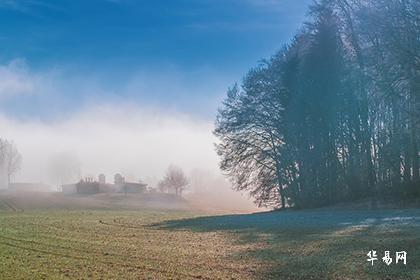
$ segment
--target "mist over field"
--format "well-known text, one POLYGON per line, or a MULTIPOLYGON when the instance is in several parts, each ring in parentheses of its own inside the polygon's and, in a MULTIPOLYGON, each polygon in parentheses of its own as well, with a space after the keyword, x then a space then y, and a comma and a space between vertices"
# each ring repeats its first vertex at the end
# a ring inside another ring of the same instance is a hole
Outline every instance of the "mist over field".
POLYGON ((128 105, 120 106, 105 106, 93 108, 87 112, 82 112, 67 119, 54 122, 16 120, 2 117, 0 122, 5 131, 4 135, 15 140, 25 158, 21 170, 15 179, 23 180, 52 182, 49 167, 56 157, 71 158, 80 162, 81 175, 105 173, 109 178, 117 172, 121 172, 137 179, 162 175, 166 167, 170 164, 177 164, 189 170, 197 168, 217 171, 217 159, 212 147, 214 140, 211 131, 212 127, 211 123, 196 121, 184 116, 172 114, 168 116, 163 113, 150 110, 143 110, 139 108, 132 108, 128 105))
POLYGON ((218 162, 213 146, 215 140, 211 132, 213 124, 202 121, 195 121, 183 115, 173 116, 166 116, 162 113, 126 106, 125 110, 121 107, 116 109, 109 106, 94 108, 89 112, 83 112, 67 120, 51 123, 40 121, 25 121, 1 117, 0 124, 5 132, 5 136, 14 139, 24 157, 21 170, 12 180, 18 182, 40 182, 50 184, 54 190, 60 190, 61 184, 74 183, 87 176, 95 178, 101 173, 105 174, 108 182, 112 182, 115 173, 122 173, 128 181, 136 182, 140 180, 155 189, 169 164, 176 164, 183 168, 190 179, 188 190, 191 200, 198 201, 195 205, 205 202, 210 208, 235 209, 235 203, 241 209, 256 209, 246 195, 231 190, 231 185, 221 174, 217 167, 218 162), (63 169, 67 169, 69 173, 62 175, 63 169))
MULTIPOLYGON (((187 192, 214 194, 206 197, 206 202, 217 208, 227 201, 220 201, 220 193, 232 199, 232 207, 236 198, 241 208, 256 209, 246 195, 232 191, 230 183, 223 177, 218 168, 218 159, 214 149, 215 138, 213 134, 214 122, 208 118, 198 116, 191 112, 181 112, 176 108, 148 105, 142 105, 118 99, 98 98, 95 102, 90 98, 79 97, 79 102, 73 101, 68 104, 63 104, 62 90, 74 89, 78 91, 87 92, 94 96, 104 91, 103 86, 94 88, 90 80, 78 77, 79 84, 74 84, 74 79, 67 79, 58 71, 36 72, 30 69, 23 60, 15 60, 0 67, 2 74, 2 88, 0 88, 0 98, 12 107, 23 106, 13 99, 28 98, 35 100, 32 104, 42 111, 37 117, 31 116, 30 108, 19 116, 3 113, 0 117, 0 124, 4 138, 13 140, 23 157, 21 169, 12 176, 12 182, 39 182, 50 185, 52 190, 61 190, 61 185, 75 183, 86 177, 97 179, 98 174, 105 174, 108 182, 113 182, 115 173, 123 174, 126 180, 135 182, 142 181, 150 187, 155 188, 169 165, 178 165, 192 179, 187 192), (62 109, 64 117, 51 117, 49 113, 62 109)), ((139 92, 152 89, 139 86, 146 77, 139 77, 136 81, 120 87, 121 92, 128 89, 139 92)), ((202 196, 193 196, 195 201, 202 196)))

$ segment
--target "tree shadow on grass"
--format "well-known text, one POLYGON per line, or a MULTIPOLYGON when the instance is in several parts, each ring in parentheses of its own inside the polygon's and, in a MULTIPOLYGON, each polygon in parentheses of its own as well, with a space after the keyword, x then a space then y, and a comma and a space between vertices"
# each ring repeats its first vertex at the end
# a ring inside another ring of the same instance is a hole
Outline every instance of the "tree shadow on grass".
POLYGON ((416 265, 420 260, 420 252, 414 248, 420 248, 420 209, 411 210, 339 211, 326 210, 269 212, 249 214, 200 217, 188 219, 173 220, 151 225, 149 226, 162 230, 186 230, 194 232, 219 232, 233 234, 235 244, 249 245, 246 250, 233 251, 228 257, 233 260, 245 260, 250 263, 260 263, 259 269, 254 272, 253 277, 260 279, 420 279, 420 266, 416 265), (408 265, 395 264, 388 266, 381 261, 385 250, 389 250, 393 255, 397 251, 406 250, 410 259, 408 265), (378 260, 373 267, 367 260, 367 253, 371 250, 377 250, 378 260))

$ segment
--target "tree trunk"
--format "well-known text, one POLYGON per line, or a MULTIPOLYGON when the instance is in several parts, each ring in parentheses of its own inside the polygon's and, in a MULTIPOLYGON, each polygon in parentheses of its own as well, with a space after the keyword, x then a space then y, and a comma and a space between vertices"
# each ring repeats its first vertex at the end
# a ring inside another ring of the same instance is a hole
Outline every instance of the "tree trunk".
POLYGON ((285 209, 286 205, 285 201, 285 197, 283 193, 283 189, 284 191, 282 184, 279 185, 279 189, 281 200, 281 208, 284 209, 285 209))
POLYGON ((410 72, 411 76, 410 95, 410 114, 409 121, 410 119, 411 136, 410 134, 411 142, 411 150, 413 174, 413 180, 414 182, 418 181, 420 177, 419 162, 419 152, 417 136, 418 122, 418 118, 416 121, 416 115, 418 115, 419 105, 420 101, 418 99, 418 95, 420 87, 420 79, 415 74, 415 70, 410 72))
POLYGON ((361 98, 361 110, 360 114, 361 118, 362 134, 362 149, 365 157, 367 172, 367 176, 368 186, 369 192, 373 195, 372 206, 375 207, 376 205, 376 198, 377 194, 375 173, 372 158, 371 152, 372 152, 370 140, 371 138, 368 119, 369 119, 369 107, 366 88, 365 89, 366 82, 365 75, 365 66, 364 59, 362 54, 361 49, 357 35, 354 29, 352 16, 350 11, 351 7, 347 1, 343 1, 339 3, 340 7, 344 13, 348 25, 350 42, 354 49, 356 55, 356 59, 361 75, 359 79, 359 87, 361 98))

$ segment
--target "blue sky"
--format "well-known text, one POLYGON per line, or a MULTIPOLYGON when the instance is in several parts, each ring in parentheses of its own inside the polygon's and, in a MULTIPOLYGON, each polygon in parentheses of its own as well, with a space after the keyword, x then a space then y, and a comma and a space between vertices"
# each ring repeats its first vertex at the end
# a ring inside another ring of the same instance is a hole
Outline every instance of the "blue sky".
MULTIPOLYGON (((14 141, 23 157, 23 167, 15 177, 17 181, 57 183, 51 171, 52 159, 59 157, 75 157, 81 164, 81 175, 95 176, 104 172, 110 179, 116 171, 132 179, 142 178, 152 185, 170 164, 180 165, 188 174, 201 170, 221 176, 218 166, 219 159, 214 150, 215 137, 212 133, 217 109, 225 95, 227 88, 240 81, 249 69, 287 43, 304 22, 310 0, 137 0, 0 0, 0 137, 14 141)), ((67 182, 71 183, 79 178, 75 177, 67 182)))
POLYGON ((212 119, 227 87, 240 80, 243 75, 262 58, 268 57, 290 39, 302 24, 310 1, 306 0, 157 0, 152 1, 116 0, 75 0, 55 1, 33 0, 22 1, 14 0, 0 0, 0 62, 4 76, 10 76, 13 82, 0 78, 5 86, 0 86, 1 110, 3 114, 19 118, 53 119, 67 116, 94 103, 126 103, 177 111, 203 118, 212 119))

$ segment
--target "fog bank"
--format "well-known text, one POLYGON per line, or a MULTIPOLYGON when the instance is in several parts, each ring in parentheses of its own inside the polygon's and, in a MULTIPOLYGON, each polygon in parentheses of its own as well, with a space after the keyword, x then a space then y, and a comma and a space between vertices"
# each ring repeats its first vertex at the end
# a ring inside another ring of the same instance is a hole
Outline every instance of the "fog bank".
POLYGON ((24 158, 21 171, 16 175, 15 180, 22 181, 39 181, 54 183, 51 167, 52 163, 57 157, 72 158, 80 162, 80 174, 86 176, 95 176, 103 172, 111 181, 111 176, 118 171, 133 179, 139 179, 152 176, 161 177, 169 164, 177 164, 188 172, 196 168, 217 171, 217 158, 213 148, 212 123, 203 121, 197 121, 183 115, 175 113, 167 113, 152 109, 144 109, 134 106, 118 104, 97 106, 76 114, 66 120, 46 122, 31 120, 20 120, 8 118, 4 116, 0 117, 0 125, 2 129, 2 137, 14 140, 24 158))

